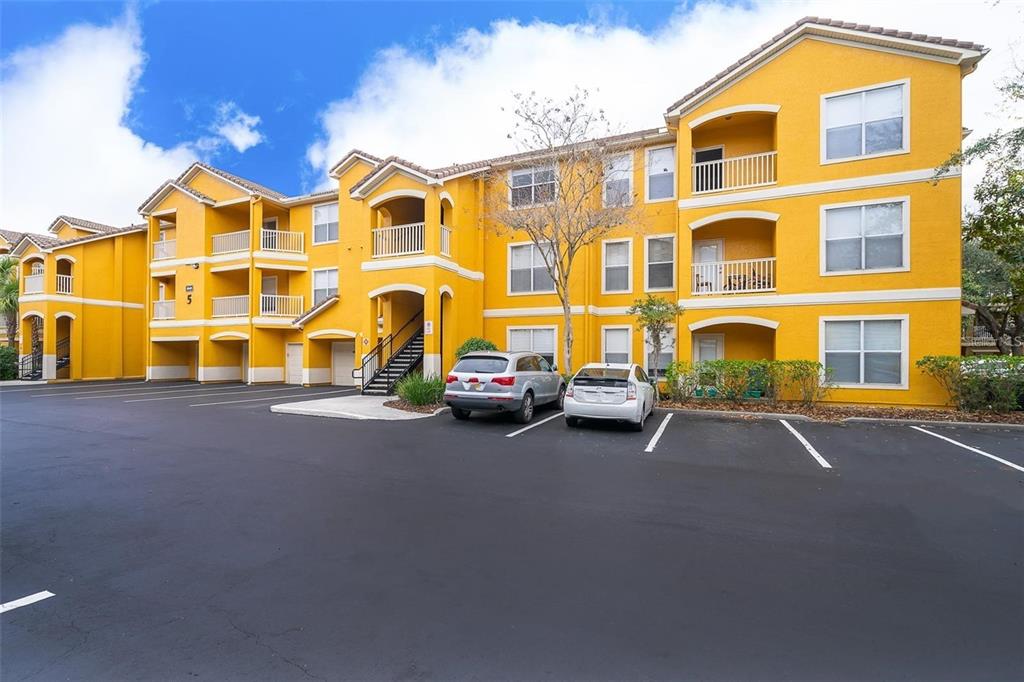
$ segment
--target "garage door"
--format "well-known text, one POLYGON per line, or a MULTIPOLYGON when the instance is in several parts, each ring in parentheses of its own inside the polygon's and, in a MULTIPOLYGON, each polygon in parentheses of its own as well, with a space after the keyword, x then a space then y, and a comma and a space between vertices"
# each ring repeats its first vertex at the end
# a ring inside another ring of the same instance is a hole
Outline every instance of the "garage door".
POLYGON ((286 349, 286 363, 285 382, 289 384, 302 384, 302 344, 287 344, 286 349))
POLYGON ((335 385, 340 385, 347 386, 354 385, 354 380, 352 376, 352 372, 354 365, 355 346, 354 341, 343 341, 332 343, 332 367, 333 371, 332 382, 335 385))

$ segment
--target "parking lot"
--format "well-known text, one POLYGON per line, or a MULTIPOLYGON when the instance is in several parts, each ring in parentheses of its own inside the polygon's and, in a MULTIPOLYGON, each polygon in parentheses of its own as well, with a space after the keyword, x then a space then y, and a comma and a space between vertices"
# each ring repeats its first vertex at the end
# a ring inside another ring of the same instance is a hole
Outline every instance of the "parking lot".
POLYGON ((526 427, 498 414, 459 422, 446 415, 405 422, 356 421, 270 414, 270 404, 352 393, 353 389, 109 382, 0 389, 3 646, 3 679, 428 679, 986 679, 1020 679, 1024 669, 1024 431, 996 428, 725 419, 658 410, 641 434, 601 423, 568 429, 558 411, 541 410, 526 427))

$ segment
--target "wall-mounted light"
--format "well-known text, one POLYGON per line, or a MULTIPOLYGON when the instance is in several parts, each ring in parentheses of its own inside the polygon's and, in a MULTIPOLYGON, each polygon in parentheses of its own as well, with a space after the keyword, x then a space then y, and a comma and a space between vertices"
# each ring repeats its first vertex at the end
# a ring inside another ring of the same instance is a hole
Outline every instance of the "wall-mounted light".
POLYGON ((193 269, 199 270, 200 264, 197 262, 196 262, 192 264, 193 269))

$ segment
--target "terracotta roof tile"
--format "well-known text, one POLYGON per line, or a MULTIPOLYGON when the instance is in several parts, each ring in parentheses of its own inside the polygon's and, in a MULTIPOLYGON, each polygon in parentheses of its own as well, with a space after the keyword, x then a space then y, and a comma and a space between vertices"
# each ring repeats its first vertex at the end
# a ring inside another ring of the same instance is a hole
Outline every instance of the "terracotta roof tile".
POLYGON ((60 215, 49 226, 48 231, 53 231, 57 224, 62 221, 76 227, 98 232, 107 232, 117 230, 117 227, 83 219, 65 215, 60 215))
POLYGON ((0 229, 0 237, 3 237, 7 242, 11 244, 15 244, 23 237, 25 233, 11 230, 0 229))
POLYGON ((48 248, 63 248, 84 241, 94 240, 100 238, 111 237, 134 232, 141 231, 147 228, 147 224, 136 224, 118 228, 113 228, 100 235, 90 235, 68 240, 58 240, 58 243, 48 248))
POLYGON ((288 198, 284 194, 265 186, 202 162, 196 162, 177 178, 177 182, 180 184, 185 176, 195 167, 199 167, 211 173, 243 187, 251 192, 274 199, 282 200, 288 198))

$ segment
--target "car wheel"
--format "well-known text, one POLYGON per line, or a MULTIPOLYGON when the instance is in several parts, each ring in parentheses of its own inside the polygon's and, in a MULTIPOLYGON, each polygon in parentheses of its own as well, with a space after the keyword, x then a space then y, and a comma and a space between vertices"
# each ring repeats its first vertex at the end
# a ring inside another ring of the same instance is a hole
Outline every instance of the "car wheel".
POLYGON ((579 425, 579 419, 576 417, 566 417, 565 422, 568 427, 574 428, 579 425))
POLYGON ((454 418, 458 420, 465 420, 469 419, 470 415, 470 411, 462 408, 455 407, 451 407, 451 412, 454 418))
POLYGON ((520 408, 514 414, 514 418, 517 423, 527 423, 531 421, 534 411, 534 397, 532 392, 528 391, 524 394, 520 408))
POLYGON ((633 431, 640 432, 644 430, 647 413, 647 411, 641 408, 641 412, 639 421, 631 424, 633 431))
POLYGON ((559 390, 557 398, 555 402, 555 406, 557 410, 562 410, 564 405, 564 400, 566 392, 566 386, 563 384, 559 390))

